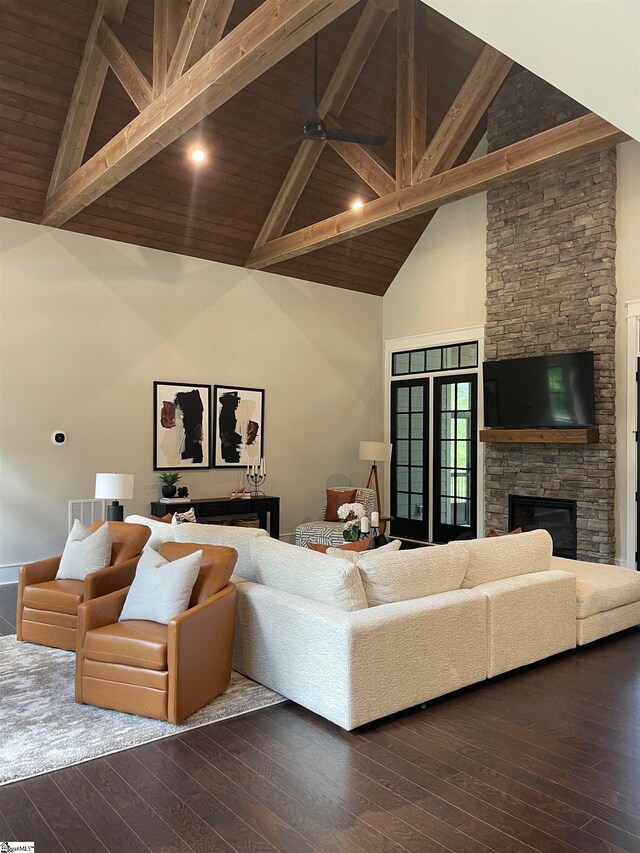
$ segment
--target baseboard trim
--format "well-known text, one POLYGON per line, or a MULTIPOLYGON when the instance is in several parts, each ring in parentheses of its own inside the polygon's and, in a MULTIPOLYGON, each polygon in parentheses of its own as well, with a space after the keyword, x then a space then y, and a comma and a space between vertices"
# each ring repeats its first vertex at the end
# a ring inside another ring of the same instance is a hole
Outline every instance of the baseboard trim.
POLYGON ((23 564, 5 564, 0 566, 0 585, 16 583, 18 580, 19 567, 23 564))

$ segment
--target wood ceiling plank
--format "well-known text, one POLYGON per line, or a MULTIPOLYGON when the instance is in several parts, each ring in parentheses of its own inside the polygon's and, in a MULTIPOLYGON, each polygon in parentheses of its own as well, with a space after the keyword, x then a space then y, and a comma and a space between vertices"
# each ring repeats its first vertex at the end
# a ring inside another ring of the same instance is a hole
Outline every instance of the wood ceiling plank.
MULTIPOLYGON (((389 14, 389 8, 383 8, 377 0, 368 0, 318 106, 318 113, 322 119, 328 114, 339 116, 376 41, 389 14)), ((300 145, 271 209, 260 231, 255 245, 259 246, 273 237, 282 233, 324 148, 324 141, 304 141, 300 145)))
POLYGON ((513 65, 513 61, 488 45, 484 49, 415 169, 413 177, 415 183, 451 168, 468 139, 489 106, 513 65))
POLYGON ((140 69, 133 60, 127 50, 106 21, 102 19, 99 26, 97 36, 97 43, 104 56, 130 98, 140 112, 150 105, 153 99, 153 91, 150 84, 140 69))
POLYGON ((65 181, 46 202, 42 224, 60 225, 102 195, 164 147, 172 142, 229 99, 237 92, 354 4, 357 0, 290 0, 283 6, 281 0, 266 0, 260 6, 190 69, 159 98, 65 181))
MULTIPOLYGON (((329 144, 354 171, 380 196, 394 191, 396 186, 395 181, 386 168, 385 164, 372 152, 360 145, 329 140, 329 144)), ((324 120, 328 128, 341 128, 340 124, 330 115, 326 115, 324 120)))
POLYGON ((400 0, 398 8, 397 53, 396 140, 396 183, 398 189, 412 184, 414 171, 426 149, 427 72, 426 27, 426 6, 419 0, 400 0))
POLYGON ((388 196, 368 202, 360 210, 350 210, 308 227, 276 239, 254 250, 247 264, 248 268, 262 268, 394 223, 454 201, 488 190, 503 183, 533 174, 560 160, 573 159, 594 151, 613 146, 628 139, 624 133, 594 114, 590 113, 452 169, 399 190, 388 196))
POLYGON ((107 61, 97 45, 97 36, 100 22, 104 16, 121 23, 129 0, 99 0, 88 36, 62 134, 51 178, 49 192, 49 196, 74 172, 80 167, 108 68, 107 61))

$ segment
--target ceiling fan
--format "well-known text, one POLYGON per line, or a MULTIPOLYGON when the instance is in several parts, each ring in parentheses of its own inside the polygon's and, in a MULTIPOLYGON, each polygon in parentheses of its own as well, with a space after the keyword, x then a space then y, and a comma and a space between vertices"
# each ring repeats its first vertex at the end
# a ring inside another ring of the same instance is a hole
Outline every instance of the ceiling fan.
POLYGON ((348 143, 371 146, 382 146, 386 141, 386 137, 379 134, 350 131, 339 128, 328 128, 320 116, 317 109, 318 97, 318 34, 314 38, 314 87, 313 94, 308 88, 301 86, 297 88, 298 105, 302 120, 302 133, 257 152, 257 156, 264 157, 277 151, 304 141, 316 141, 333 140, 348 143))

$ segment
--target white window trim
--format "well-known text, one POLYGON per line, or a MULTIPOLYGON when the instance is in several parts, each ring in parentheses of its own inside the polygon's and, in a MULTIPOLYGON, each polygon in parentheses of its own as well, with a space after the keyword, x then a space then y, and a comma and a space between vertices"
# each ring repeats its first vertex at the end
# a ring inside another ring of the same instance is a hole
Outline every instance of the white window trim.
POLYGON ((636 565, 635 554, 637 549, 636 536, 636 501, 635 496, 639 486, 637 479, 637 464, 636 460, 637 448, 636 436, 637 388, 636 375, 637 361, 640 356, 640 299, 626 302, 627 338, 627 353, 626 400, 627 414, 626 419, 627 453, 626 463, 628 472, 626 487, 626 513, 627 519, 626 554, 621 564, 634 569, 636 565))
MULTIPOLYGON (((455 376, 464 373, 476 373, 478 377, 477 402, 478 429, 484 425, 483 393, 481 377, 481 368, 484 358, 484 325, 474 326, 385 340, 384 345, 384 437, 386 442, 390 442, 391 382, 430 377, 455 376), (392 372, 392 357, 394 353, 415 349, 450 345, 478 341, 478 367, 415 373, 393 377, 392 372)), ((478 497, 477 506, 477 524, 478 536, 482 535, 484 528, 484 446, 478 439, 477 456, 478 497)), ((387 465, 384 488, 384 505, 390 509, 390 465, 387 465)), ((429 476, 429 508, 428 528, 431 533, 433 500, 433 477, 429 476)), ((433 464, 433 431, 430 429, 429 452, 430 472, 433 464)), ((430 383, 430 405, 429 412, 433 413, 433 383, 430 383)))

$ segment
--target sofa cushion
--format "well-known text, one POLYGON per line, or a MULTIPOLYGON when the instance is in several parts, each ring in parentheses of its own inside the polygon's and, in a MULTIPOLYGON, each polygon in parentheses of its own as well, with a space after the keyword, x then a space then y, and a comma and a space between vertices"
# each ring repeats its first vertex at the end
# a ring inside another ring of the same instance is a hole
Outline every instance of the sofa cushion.
POLYGON ((629 604, 640 601, 640 572, 625 568, 557 557, 552 557, 552 568, 572 573, 576 578, 577 618, 581 619, 629 604))
POLYGON ((106 626, 90 630, 85 635, 83 651, 87 658, 108 663, 119 664, 161 671, 167 669, 167 626, 154 622, 134 620, 110 624, 106 626))
POLYGON ((88 574, 105 568, 111 564, 112 535, 108 524, 101 524, 94 532, 76 519, 67 539, 56 575, 56 579, 72 579, 83 581, 88 574))
POLYGON ((138 562, 134 579, 127 594, 120 616, 118 621, 137 620, 144 620, 166 624, 173 618, 187 610, 195 582, 198 578, 203 556, 202 550, 198 550, 174 560, 170 561, 152 549, 145 548, 138 562))
POLYGON ((358 566, 363 582, 369 606, 419 598, 460 589, 468 564, 468 554, 462 550, 458 551, 448 546, 428 546, 392 553, 379 553, 373 551, 359 557, 358 566))
POLYGON ((76 615, 79 607, 83 600, 84 590, 84 581, 69 579, 60 579, 26 586, 23 595, 23 604, 33 609, 76 615))
POLYGON ((157 550, 162 543, 168 541, 175 541, 176 537, 176 528, 170 524, 161 521, 157 521, 147 517, 139 515, 130 515, 125 520, 126 523, 130 523, 143 524, 151 529, 151 534, 146 546, 157 550))
POLYGON ((518 535, 450 542, 448 547, 468 554, 468 566, 461 588, 472 588, 480 584, 511 577, 550 570, 553 544, 550 534, 545 530, 536 530, 518 535))
MULTIPOLYGON (((356 551, 349 549, 330 547, 324 552, 327 556, 347 559, 354 564, 358 564, 360 559, 369 554, 371 555, 375 554, 380 555, 399 551, 402 545, 401 540, 393 540, 373 550, 366 550, 356 551)), ((360 540, 364 542, 369 540, 360 540)))
POLYGON ((251 555, 257 579, 261 584, 348 611, 367 608, 367 599, 357 567, 346 559, 334 558, 276 540, 268 538, 257 538, 251 544, 251 555))
POLYGON ((256 578, 252 563, 250 549, 251 543, 258 538, 269 538, 267 531, 260 528, 249 528, 225 525, 189 523, 184 523, 172 528, 175 532, 175 541, 179 542, 209 545, 217 545, 235 549, 238 555, 233 573, 254 582, 256 578))

